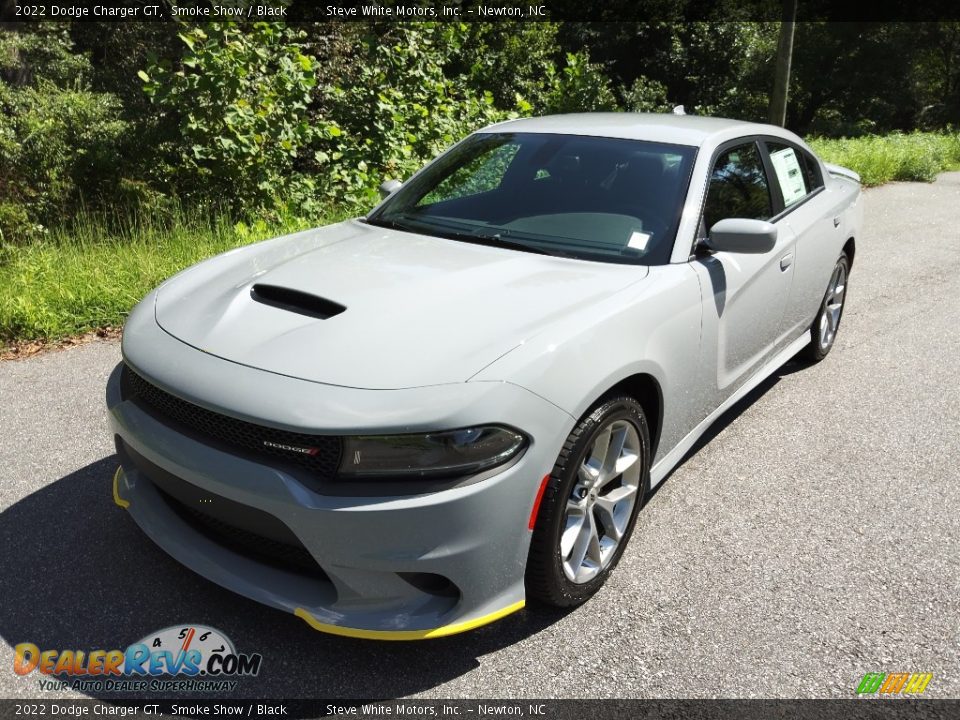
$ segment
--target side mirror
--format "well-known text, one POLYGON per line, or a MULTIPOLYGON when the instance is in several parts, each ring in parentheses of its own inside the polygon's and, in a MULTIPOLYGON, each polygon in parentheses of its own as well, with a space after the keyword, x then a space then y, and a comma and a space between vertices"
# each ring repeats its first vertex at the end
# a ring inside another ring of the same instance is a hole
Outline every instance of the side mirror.
POLYGON ((738 253, 753 253, 757 254, 769 252, 775 245, 777 237, 777 227, 766 221, 751 219, 729 218, 718 221, 710 230, 709 236, 705 244, 710 250, 738 253))
POLYGON ((390 179, 383 182, 379 187, 379 192, 382 199, 385 199, 403 185, 400 181, 394 179, 390 179))

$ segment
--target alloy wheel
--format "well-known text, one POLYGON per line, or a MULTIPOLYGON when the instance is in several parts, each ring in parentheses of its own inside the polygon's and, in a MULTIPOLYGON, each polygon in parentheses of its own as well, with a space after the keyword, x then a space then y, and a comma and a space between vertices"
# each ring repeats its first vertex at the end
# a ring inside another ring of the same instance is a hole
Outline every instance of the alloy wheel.
POLYGON ((627 530, 639 492, 642 468, 640 435, 634 424, 627 420, 612 420, 599 430, 588 447, 578 467, 576 481, 567 500, 560 541, 560 556, 564 573, 570 581, 579 584, 588 582, 608 566, 627 530))
POLYGON ((847 276, 846 266, 842 263, 838 263, 832 275, 824 301, 823 311, 820 318, 819 335, 819 342, 821 350, 825 350, 829 348, 835 339, 839 324, 844 302, 847 276))

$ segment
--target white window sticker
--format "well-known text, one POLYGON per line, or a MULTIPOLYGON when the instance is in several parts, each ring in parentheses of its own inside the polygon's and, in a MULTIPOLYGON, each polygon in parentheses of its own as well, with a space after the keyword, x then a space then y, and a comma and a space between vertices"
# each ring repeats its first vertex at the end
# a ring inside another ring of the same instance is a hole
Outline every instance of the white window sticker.
POLYGON ((789 147, 782 150, 772 152, 770 156, 781 188, 785 205, 789 206, 803 198, 807 193, 806 183, 794 149, 789 147))
POLYGON ((628 247, 641 252, 645 251, 651 235, 647 233, 637 231, 633 231, 627 243, 628 247))

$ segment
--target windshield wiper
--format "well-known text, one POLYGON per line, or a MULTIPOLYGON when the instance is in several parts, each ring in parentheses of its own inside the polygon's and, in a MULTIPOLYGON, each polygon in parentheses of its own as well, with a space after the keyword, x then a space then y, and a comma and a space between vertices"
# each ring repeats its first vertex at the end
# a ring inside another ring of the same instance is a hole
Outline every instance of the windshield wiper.
POLYGON ((418 232, 420 231, 411 224, 410 224, 391 219, 384 219, 379 217, 377 218, 370 218, 364 219, 364 222, 371 225, 409 232, 418 232))
POLYGON ((443 229, 441 236, 456 240, 474 244, 522 251, 540 255, 570 257, 564 253, 544 249, 539 247, 504 239, 501 234, 467 233, 443 229))
POLYGON ((548 250, 518 242, 503 239, 501 232, 487 233, 482 232, 483 226, 472 232, 456 229, 450 224, 433 218, 429 221, 407 218, 403 221, 392 219, 377 218, 366 222, 390 228, 410 232, 417 232, 429 234, 448 239, 474 244, 516 250, 536 254, 550 256, 573 257, 572 255, 559 251, 548 250))

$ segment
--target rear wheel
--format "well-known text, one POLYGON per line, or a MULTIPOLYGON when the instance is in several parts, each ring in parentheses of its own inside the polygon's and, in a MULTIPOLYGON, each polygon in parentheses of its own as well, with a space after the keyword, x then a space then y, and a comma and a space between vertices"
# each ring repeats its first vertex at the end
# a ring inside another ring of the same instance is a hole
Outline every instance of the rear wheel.
POLYGON ((830 279, 827 290, 819 311, 811 327, 811 342, 800 352, 804 358, 813 362, 818 362, 827 356, 834 345, 843 311, 849 274, 849 261, 846 254, 842 254, 838 260, 830 279))
POLYGON ((558 458, 545 490, 534 532, 527 566, 526 585, 528 595, 551 605, 563 607, 578 605, 593 595, 603 584, 619 560, 631 535, 644 497, 649 487, 649 431, 642 407, 632 398, 624 396, 604 401, 580 421, 568 437, 558 458))

